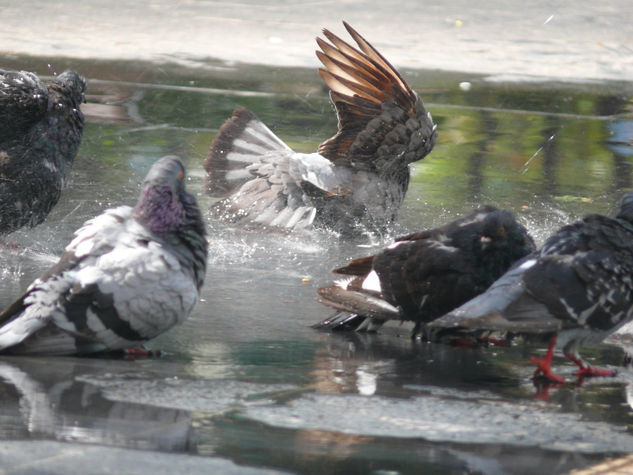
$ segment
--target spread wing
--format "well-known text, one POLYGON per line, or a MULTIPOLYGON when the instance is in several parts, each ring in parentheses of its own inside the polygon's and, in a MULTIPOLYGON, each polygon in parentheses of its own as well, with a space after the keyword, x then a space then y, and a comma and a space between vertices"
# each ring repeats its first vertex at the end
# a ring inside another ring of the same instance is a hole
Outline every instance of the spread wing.
POLYGON ((436 140, 435 126, 418 95, 411 89, 398 72, 379 52, 348 24, 344 22, 345 27, 360 49, 356 49, 326 29, 322 31, 331 44, 319 38, 317 42, 322 51, 315 52, 326 69, 319 69, 319 74, 331 90, 330 96, 336 108, 339 121, 337 134, 319 146, 318 152, 332 161, 367 169, 380 169, 384 164, 399 156, 407 163, 420 159, 430 152, 436 140))

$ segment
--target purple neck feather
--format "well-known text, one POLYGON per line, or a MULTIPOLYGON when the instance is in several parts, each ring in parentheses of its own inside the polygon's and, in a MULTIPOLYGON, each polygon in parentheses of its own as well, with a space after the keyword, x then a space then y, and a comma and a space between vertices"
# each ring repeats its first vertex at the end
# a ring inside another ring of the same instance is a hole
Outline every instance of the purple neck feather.
POLYGON ((143 190, 139 200, 133 211, 133 216, 153 232, 160 234, 174 232, 178 227, 184 217, 184 210, 178 201, 173 197, 171 187, 165 185, 147 184, 143 190))

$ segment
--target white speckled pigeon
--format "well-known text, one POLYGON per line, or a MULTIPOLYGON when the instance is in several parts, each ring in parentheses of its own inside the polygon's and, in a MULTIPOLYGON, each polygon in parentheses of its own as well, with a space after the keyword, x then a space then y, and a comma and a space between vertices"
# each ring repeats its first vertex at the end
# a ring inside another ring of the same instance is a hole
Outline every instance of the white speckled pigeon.
POLYGON ((79 106, 84 100, 85 80, 73 71, 66 71, 50 81, 43 82, 34 74, 29 72, 0 70, 0 234, 12 232, 26 225, 34 226, 42 222, 59 199, 62 190, 67 184, 71 168, 82 138, 84 118, 79 106))
POLYGON ((507 331, 526 335, 539 334, 549 337, 550 344, 545 357, 530 359, 538 366, 534 376, 542 374, 553 381, 563 383, 564 379, 550 370, 554 349, 562 348, 564 355, 579 366, 578 375, 611 376, 615 371, 590 367, 580 359, 578 351, 582 344, 598 343, 633 318, 633 192, 623 196, 619 212, 615 218, 592 214, 580 221, 563 227, 548 239, 539 251, 521 261, 491 286, 489 290, 430 324, 433 328, 468 331, 485 329, 507 331))
POLYGON ((443 226, 402 237, 379 254, 354 260, 333 272, 356 277, 342 281, 338 284, 319 289, 319 301, 341 312, 313 327, 319 329, 337 331, 343 330, 370 331, 377 330, 386 320, 415 321, 414 336, 419 333, 423 325, 483 292, 515 262, 535 250, 534 242, 523 226, 517 222, 510 212, 487 206, 443 226))
POLYGON ((23 296, 0 313, 0 349, 15 353, 60 354, 81 354, 131 348, 158 335, 184 320, 196 305, 205 274, 207 251, 204 225, 195 198, 185 190, 183 165, 178 157, 168 156, 156 162, 145 179, 140 197, 135 207, 123 206, 111 209, 88 221, 78 230, 57 265, 31 284, 23 296))
POLYGON ((330 97, 336 108, 338 119, 338 132, 319 146, 317 152, 307 154, 293 151, 278 138, 248 109, 239 109, 222 127, 213 142, 205 162, 208 192, 213 196, 224 198, 213 206, 212 212, 227 221, 253 223, 290 230, 302 229, 316 226, 354 235, 383 229, 395 220, 408 188, 410 163, 422 159, 431 151, 437 138, 436 127, 418 95, 407 84, 397 71, 362 37, 345 22, 345 27, 360 49, 354 48, 327 30, 322 31, 332 44, 316 38, 321 50, 316 54, 326 68, 317 71, 331 90, 330 97))

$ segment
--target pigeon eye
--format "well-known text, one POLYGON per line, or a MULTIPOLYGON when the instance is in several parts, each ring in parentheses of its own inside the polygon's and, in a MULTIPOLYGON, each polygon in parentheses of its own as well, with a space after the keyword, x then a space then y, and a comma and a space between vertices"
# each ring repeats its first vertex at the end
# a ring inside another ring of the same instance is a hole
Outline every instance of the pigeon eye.
POLYGON ((500 227, 498 230, 498 235, 502 235, 506 232, 505 231, 504 227, 500 227))
POLYGON ((181 181, 183 180, 184 176, 184 171, 181 170, 178 175, 178 180, 181 181))

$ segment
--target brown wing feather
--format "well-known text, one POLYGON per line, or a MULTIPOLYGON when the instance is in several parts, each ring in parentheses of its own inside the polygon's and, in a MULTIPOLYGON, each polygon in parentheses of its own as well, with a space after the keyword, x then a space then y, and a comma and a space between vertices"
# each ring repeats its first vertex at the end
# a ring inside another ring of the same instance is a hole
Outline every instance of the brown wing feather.
POLYGON ((339 121, 337 133, 319 146, 318 152, 333 161, 347 163, 361 159, 369 168, 385 136, 399 124, 413 118, 423 129, 423 136, 428 137, 428 144, 417 155, 415 159, 420 159, 429 152, 435 140, 433 125, 416 93, 412 90, 391 64, 368 42, 353 28, 344 22, 345 28, 357 44, 358 48, 352 46, 325 28, 322 32, 329 42, 319 38, 315 39, 321 51, 317 51, 316 55, 325 67, 317 71, 330 90, 330 97, 336 108, 339 121), (356 138, 366 129, 368 134, 375 138, 374 143, 361 140, 355 145, 356 138), (402 112, 384 112, 391 105, 402 112), (371 121, 379 118, 381 114, 386 116, 368 127, 371 121))
POLYGON ((363 52, 369 56, 376 63, 382 65, 392 78, 396 79, 402 91, 405 91, 409 97, 415 97, 414 93, 396 69, 370 44, 355 30, 346 22, 343 22, 345 27, 352 37, 357 43, 363 52))

